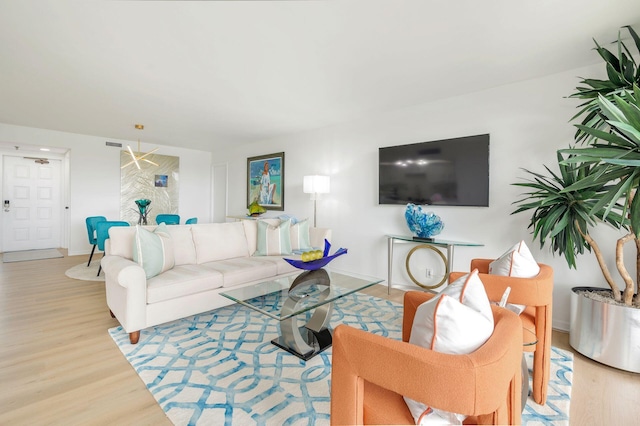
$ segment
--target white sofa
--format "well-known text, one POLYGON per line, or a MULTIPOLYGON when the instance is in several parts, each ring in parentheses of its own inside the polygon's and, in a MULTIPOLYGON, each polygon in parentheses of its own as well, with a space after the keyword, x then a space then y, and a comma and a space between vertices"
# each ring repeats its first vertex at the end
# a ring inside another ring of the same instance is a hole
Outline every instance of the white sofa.
MULTIPOLYGON (((264 281, 301 272, 290 265, 282 257, 300 258, 296 255, 276 256, 256 256, 258 227, 256 220, 243 220, 239 222, 168 226, 175 262, 174 267, 147 280, 144 268, 132 260, 136 227, 114 227, 109 230, 110 237, 105 244, 105 256, 100 260, 106 279, 106 300, 112 316, 116 318, 129 335, 131 343, 137 343, 142 329, 228 305, 234 302, 218 294, 226 289, 247 286, 264 281)), ((324 247, 324 238, 330 241, 331 233, 330 229, 309 227, 309 234, 311 247, 324 247)), ((144 227, 151 230, 155 227, 144 227)))

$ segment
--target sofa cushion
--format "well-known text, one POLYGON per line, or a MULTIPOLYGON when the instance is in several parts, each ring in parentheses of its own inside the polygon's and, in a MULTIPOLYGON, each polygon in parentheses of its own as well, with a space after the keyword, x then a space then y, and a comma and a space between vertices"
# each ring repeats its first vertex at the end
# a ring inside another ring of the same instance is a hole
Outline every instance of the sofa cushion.
MULTIPOLYGON (((300 272, 301 270, 293 266, 284 260, 282 256, 260 256, 258 257, 252 257, 259 259, 268 261, 276 265, 278 275, 291 273, 296 272, 300 272)), ((301 255, 291 255, 286 258, 301 260, 301 255)))
POLYGON ((309 222, 307 218, 305 220, 298 222, 290 226, 291 249, 294 251, 302 251, 311 250, 312 248, 310 241, 309 226, 309 222))
POLYGON ((196 250, 197 262, 199 264, 215 261, 239 257, 249 257, 249 250, 243 224, 240 222, 231 222, 227 223, 221 223, 194 225, 192 229, 193 238, 196 250))
POLYGON ((243 258, 236 258, 213 262, 205 263, 200 266, 209 270, 214 271, 222 275, 223 279, 223 287, 227 288, 254 281, 269 280, 277 275, 277 267, 275 263, 267 258, 257 257, 247 257, 243 258))
POLYGON ((199 265, 181 265, 152 278, 147 281, 147 303, 150 304, 165 301, 222 287, 223 282, 223 278, 221 274, 213 270, 207 269, 199 265))
POLYGON ((288 220, 281 223, 277 226, 273 226, 264 221, 258 221, 257 230, 257 249, 254 254, 255 256, 278 255, 290 255, 292 252, 291 245, 290 228, 291 222, 288 220))
POLYGON ((147 279, 151 278, 174 267, 175 262, 174 257, 173 242, 169 233, 168 233, 166 224, 162 223, 152 232, 136 225, 136 230, 133 247, 133 260, 139 264, 144 270, 147 279))
POLYGON ((174 246, 175 266, 187 264, 197 264, 197 257, 191 226, 187 225, 174 225, 166 227, 173 240, 174 246))

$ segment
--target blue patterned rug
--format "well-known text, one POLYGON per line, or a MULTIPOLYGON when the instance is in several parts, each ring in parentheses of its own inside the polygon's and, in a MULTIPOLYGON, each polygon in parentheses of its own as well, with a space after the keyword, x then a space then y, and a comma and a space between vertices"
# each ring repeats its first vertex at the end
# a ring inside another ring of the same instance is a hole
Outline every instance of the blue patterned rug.
MULTIPOLYGON (((202 314, 143 330, 138 345, 130 345, 128 335, 120 326, 108 331, 118 346, 172 422, 177 425, 328 425, 330 413, 330 390, 331 348, 306 362, 274 346, 269 342, 278 335, 277 322, 240 305, 232 305, 202 314)), ((342 299, 335 304, 331 324, 342 323, 395 339, 401 339, 402 306, 396 303, 356 293, 342 299)), ((536 405, 530 398, 523 414, 523 424, 536 425, 568 425, 573 358, 571 353, 553 347, 552 358, 552 380, 550 384, 548 403, 544 406, 536 405)))

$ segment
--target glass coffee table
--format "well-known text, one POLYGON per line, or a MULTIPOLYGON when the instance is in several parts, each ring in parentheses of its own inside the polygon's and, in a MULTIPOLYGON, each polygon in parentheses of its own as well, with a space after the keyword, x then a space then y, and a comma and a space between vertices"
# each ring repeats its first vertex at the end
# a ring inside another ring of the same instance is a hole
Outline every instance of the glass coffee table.
POLYGON ((270 342, 304 360, 308 360, 332 345, 332 335, 329 323, 333 309, 333 303, 345 296, 381 282, 383 280, 368 280, 328 271, 323 268, 312 271, 305 271, 298 275, 264 282, 251 286, 227 290, 219 294, 223 296, 278 321, 280 336, 270 342), (298 327, 297 316, 308 313, 310 319, 303 325, 298 327))

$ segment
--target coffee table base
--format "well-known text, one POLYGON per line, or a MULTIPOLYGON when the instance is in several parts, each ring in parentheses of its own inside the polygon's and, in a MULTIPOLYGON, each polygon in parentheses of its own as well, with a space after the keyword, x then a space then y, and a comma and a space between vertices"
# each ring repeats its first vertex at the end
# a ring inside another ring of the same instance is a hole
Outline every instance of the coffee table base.
POLYGON ((282 336, 272 340, 271 343, 280 348, 294 355, 303 360, 308 360, 332 346, 332 334, 330 329, 324 329, 318 332, 308 329, 305 325, 298 328, 300 335, 307 345, 313 349, 303 354, 299 352, 294 348, 287 345, 285 338, 282 336))

